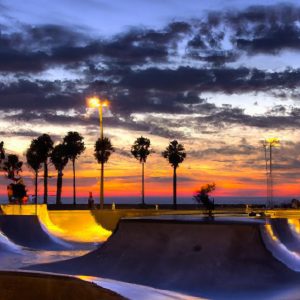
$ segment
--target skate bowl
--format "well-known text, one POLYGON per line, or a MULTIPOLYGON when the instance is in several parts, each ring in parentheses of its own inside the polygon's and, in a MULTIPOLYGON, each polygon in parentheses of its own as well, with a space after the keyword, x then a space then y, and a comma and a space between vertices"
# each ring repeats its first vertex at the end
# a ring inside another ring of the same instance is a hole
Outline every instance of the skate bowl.
MULTIPOLYGON (((113 235, 98 249, 81 257, 61 262, 32 266, 28 269, 70 274, 102 277, 184 293, 195 296, 217 299, 232 298, 233 293, 236 298, 242 298, 246 295, 251 295, 250 299, 265 299, 279 293, 283 294, 298 287, 300 282, 300 274, 290 269, 282 262, 274 257, 262 238, 262 228, 265 229, 266 220, 229 219, 223 218, 210 219, 198 217, 169 217, 158 217, 121 219, 113 235)), ((264 235, 270 233, 264 231, 264 235)), ((275 245, 267 245, 271 248, 275 245)))
POLYGON ((51 235, 43 226, 36 215, 0 215, 0 230, 5 237, 10 241, 17 245, 25 247, 34 249, 47 250, 65 250, 70 249, 73 247, 65 242, 51 235))
POLYGON ((1 209, 5 215, 17 215, 28 216, 37 215, 42 226, 53 236, 68 242, 86 244, 95 243, 102 243, 110 236, 112 232, 103 228, 95 219, 90 210, 73 210, 47 211, 47 205, 40 204, 38 205, 1 205, 1 209))

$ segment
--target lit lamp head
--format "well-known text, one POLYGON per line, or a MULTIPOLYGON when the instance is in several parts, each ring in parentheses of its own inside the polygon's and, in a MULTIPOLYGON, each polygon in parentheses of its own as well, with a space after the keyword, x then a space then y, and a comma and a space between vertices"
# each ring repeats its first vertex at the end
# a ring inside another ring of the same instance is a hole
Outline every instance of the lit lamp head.
POLYGON ((88 98, 87 101, 88 107, 92 108, 96 108, 100 106, 100 99, 97 97, 90 97, 92 98, 88 98))
POLYGON ((103 100, 100 102, 100 105, 104 107, 108 107, 109 105, 109 103, 107 99, 103 100))
POLYGON ((266 140, 268 144, 272 147, 279 147, 280 145, 280 140, 277 138, 270 138, 266 140))
POLYGON ((103 107, 108 107, 109 101, 105 99, 106 100, 101 100, 100 98, 96 97, 92 97, 87 99, 89 109, 90 108, 97 108, 102 106, 103 107))

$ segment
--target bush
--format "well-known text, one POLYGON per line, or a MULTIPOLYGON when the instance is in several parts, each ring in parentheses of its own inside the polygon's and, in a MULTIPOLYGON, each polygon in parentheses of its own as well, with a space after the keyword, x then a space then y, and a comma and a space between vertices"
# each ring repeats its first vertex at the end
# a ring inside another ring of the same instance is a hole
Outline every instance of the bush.
POLYGON ((207 184, 201 187, 199 191, 197 191, 193 198, 194 198, 195 201, 200 204, 203 204, 205 207, 209 212, 210 215, 211 213, 211 212, 214 208, 214 200, 213 202, 210 198, 210 193, 212 193, 216 188, 216 184, 214 183, 210 183, 212 184, 207 184))

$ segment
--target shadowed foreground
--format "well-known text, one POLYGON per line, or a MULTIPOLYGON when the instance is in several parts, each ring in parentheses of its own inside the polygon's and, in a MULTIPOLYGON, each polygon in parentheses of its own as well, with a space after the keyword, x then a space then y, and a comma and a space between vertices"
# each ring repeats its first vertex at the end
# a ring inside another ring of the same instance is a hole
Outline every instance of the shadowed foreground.
POLYGON ((264 299, 268 296, 277 295, 293 288, 300 283, 300 278, 299 274, 291 270, 274 258, 266 248, 261 236, 260 227, 264 223, 245 221, 222 221, 177 219, 150 219, 152 218, 121 220, 116 231, 102 247, 84 256, 70 260, 56 263, 32 266, 31 269, 63 273, 97 276, 150 286, 161 289, 171 290, 204 297, 225 298, 234 293, 236 298, 251 298, 255 297, 264 299))
POLYGON ((110 300, 119 300, 126 299, 109 290, 100 287, 88 282, 65 276, 59 276, 44 274, 21 272, 0 271, 0 299, 11 300, 31 300, 35 299, 50 300, 56 299, 57 300, 78 300, 76 299, 85 300, 97 300, 101 299, 110 300))

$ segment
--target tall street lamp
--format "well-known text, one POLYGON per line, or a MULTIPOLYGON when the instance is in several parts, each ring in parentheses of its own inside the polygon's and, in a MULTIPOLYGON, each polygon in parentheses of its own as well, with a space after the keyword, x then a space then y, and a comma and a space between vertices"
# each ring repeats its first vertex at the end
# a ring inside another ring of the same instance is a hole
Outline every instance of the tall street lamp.
POLYGON ((100 125, 100 139, 103 140, 103 107, 108 107, 109 103, 108 100, 104 99, 100 99, 100 98, 95 96, 95 97, 88 98, 88 107, 93 108, 98 108, 100 125))
MULTIPOLYGON (((101 99, 98 97, 95 96, 87 99, 88 103, 88 107, 93 108, 98 108, 100 125, 100 138, 102 142, 104 138, 103 129, 103 107, 108 107, 109 103, 110 102, 106 99, 101 99)), ((103 206, 104 200, 104 171, 102 166, 101 170, 100 183, 100 202, 101 206, 103 206)))

